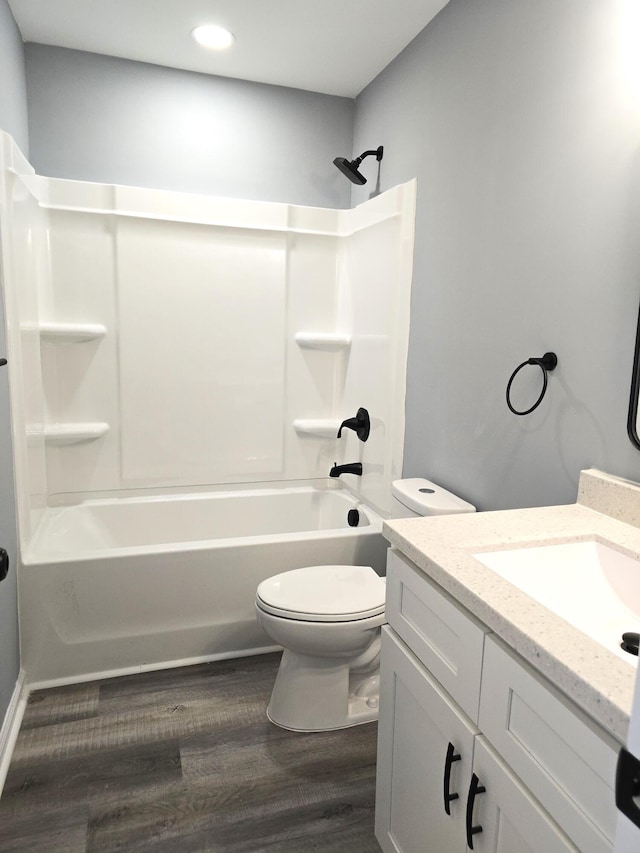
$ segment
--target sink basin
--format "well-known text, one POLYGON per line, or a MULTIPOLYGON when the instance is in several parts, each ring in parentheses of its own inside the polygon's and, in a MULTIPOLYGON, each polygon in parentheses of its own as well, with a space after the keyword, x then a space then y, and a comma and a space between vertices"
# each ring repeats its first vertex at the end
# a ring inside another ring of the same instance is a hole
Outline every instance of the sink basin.
POLYGON ((609 545, 593 540, 585 541, 534 547, 525 547, 472 554, 476 559, 594 640, 632 664, 639 659, 619 647, 624 632, 640 632, 640 561, 624 554, 609 545))

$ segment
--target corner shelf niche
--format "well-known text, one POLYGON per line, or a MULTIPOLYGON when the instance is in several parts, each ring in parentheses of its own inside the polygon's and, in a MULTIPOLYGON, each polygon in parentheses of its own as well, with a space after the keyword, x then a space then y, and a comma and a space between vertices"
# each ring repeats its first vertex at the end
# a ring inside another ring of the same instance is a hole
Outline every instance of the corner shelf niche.
POLYGON ((306 435, 328 439, 335 439, 341 422, 339 419, 297 419, 293 421, 293 426, 296 432, 301 435, 306 435))
POLYGON ((351 336, 347 334, 333 333, 309 332, 300 332, 295 334, 295 340, 300 348, 307 349, 322 350, 330 352, 345 350, 349 348, 351 344, 351 336))
POLYGON ((104 325, 91 323, 74 323, 42 322, 37 327, 43 339, 56 343, 78 343, 93 340, 104 337, 108 329, 104 325))
POLYGON ((105 435, 109 430, 109 424, 104 422, 82 422, 74 423, 70 422, 68 423, 60 423, 45 425, 44 430, 44 437, 46 444, 56 446, 65 446, 93 441, 105 435))

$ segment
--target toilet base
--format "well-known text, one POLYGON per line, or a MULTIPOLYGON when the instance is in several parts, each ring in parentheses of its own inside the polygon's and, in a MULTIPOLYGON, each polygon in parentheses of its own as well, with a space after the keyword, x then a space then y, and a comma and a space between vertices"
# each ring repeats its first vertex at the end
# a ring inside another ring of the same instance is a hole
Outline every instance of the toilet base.
POLYGON ((267 710, 267 716, 270 721, 281 728, 299 732, 313 732, 340 729, 375 721, 378 717, 379 683, 379 658, 367 666, 353 670, 353 662, 326 659, 285 650, 280 665, 267 710))

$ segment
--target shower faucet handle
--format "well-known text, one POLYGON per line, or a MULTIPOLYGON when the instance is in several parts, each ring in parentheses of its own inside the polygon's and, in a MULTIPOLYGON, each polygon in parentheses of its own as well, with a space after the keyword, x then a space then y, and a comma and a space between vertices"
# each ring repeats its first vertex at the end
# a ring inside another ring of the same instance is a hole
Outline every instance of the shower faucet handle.
POLYGON ((340 426, 336 437, 341 439, 342 429, 346 428, 354 430, 361 441, 366 442, 370 433, 370 418, 367 410, 363 408, 359 408, 355 417, 344 420, 340 426))

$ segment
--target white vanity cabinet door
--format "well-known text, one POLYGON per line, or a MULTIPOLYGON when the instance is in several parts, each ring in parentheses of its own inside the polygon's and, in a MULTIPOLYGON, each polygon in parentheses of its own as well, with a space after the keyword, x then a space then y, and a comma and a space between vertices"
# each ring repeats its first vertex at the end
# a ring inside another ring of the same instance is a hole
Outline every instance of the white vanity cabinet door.
POLYGON ((453 703, 390 629, 383 629, 376 805, 376 836, 384 853, 462 853, 466 850, 465 833, 465 814, 466 794, 471 774, 474 738, 478 730, 453 703), (450 814, 446 813, 444 802, 445 774, 449 744, 452 744, 452 755, 461 757, 451 762, 448 775, 449 793, 459 795, 450 801, 450 814))
POLYGON ((473 771, 483 792, 476 795, 469 823, 474 827, 481 827, 481 831, 471 836, 472 851, 479 853, 580 853, 521 783, 507 768, 490 747, 482 735, 475 740, 473 771))

